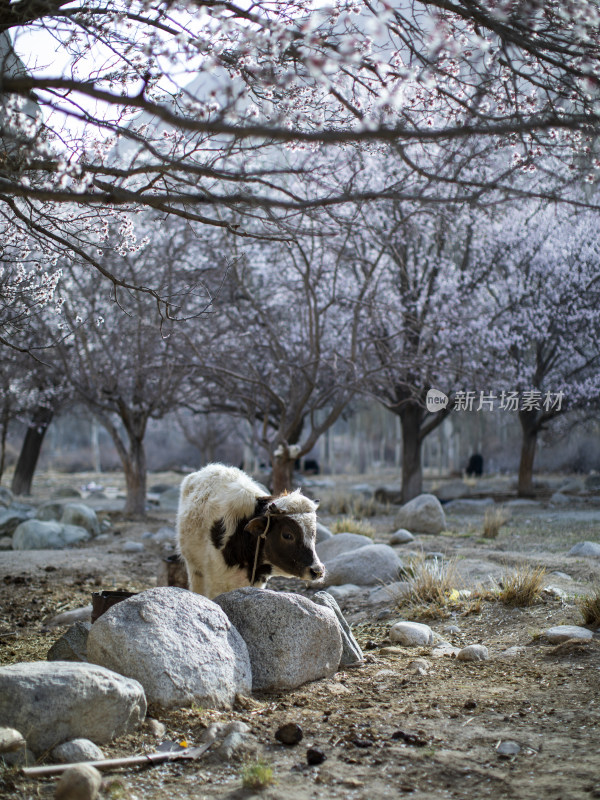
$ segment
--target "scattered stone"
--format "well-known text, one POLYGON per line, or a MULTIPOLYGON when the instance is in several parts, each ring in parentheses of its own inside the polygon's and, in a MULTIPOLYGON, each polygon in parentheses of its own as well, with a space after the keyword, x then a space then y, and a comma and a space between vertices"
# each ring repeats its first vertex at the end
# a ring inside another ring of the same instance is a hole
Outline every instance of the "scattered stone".
POLYGON ((55 747, 52 751, 52 758, 61 763, 75 763, 79 762, 104 760, 105 756, 103 752, 98 746, 88 739, 82 738, 77 738, 63 743, 55 747))
POLYGON ((352 583, 358 585, 372 585, 391 582, 397 579, 399 572, 402 567, 402 562, 396 552, 389 545, 381 544, 370 544, 359 549, 359 551, 343 553, 334 558, 324 561, 327 572, 324 581, 325 585, 352 583))
POLYGON ((13 550, 61 549, 73 546, 88 541, 92 535, 82 527, 62 524, 57 522, 30 519, 19 524, 13 535, 13 550))
POLYGON ((481 661, 489 659, 489 652, 486 646, 478 644, 473 645, 469 645, 461 649, 456 656, 458 660, 470 662, 473 661, 481 661))
POLYGON ((307 762, 310 766, 316 766, 322 764, 326 759, 326 755, 320 748, 316 747, 312 747, 308 749, 306 754, 307 762))
POLYGON ((461 631, 459 627, 455 625, 449 625, 444 627, 444 631, 449 634, 451 635, 455 635, 460 634, 461 631))
POLYGON ((447 657, 453 658, 457 656, 460 651, 460 648, 446 644, 435 646, 435 648, 430 652, 430 657, 436 659, 440 658, 447 657))
POLYGON ((241 721, 236 721, 232 722, 219 722, 211 724, 203 733, 200 740, 202 744, 212 743, 219 740, 223 740, 228 736, 233 733, 245 734, 250 732, 250 727, 245 723, 241 721))
POLYGON ((303 731, 300 725, 296 723, 290 722, 279 727, 275 734, 275 738, 283 744, 290 746, 296 745, 303 739, 303 731))
POLYGON ((397 623, 391 628, 389 636, 391 641, 406 647, 419 646, 431 646, 434 642, 434 635, 432 629, 427 625, 422 623, 406 621, 402 621, 397 623))
POLYGON ((82 622, 80 621, 71 626, 52 646, 48 652, 47 656, 47 660, 52 661, 70 661, 87 662, 87 639, 91 626, 91 622, 82 622))
POLYGON ((571 576, 566 573, 559 571, 553 571, 551 574, 564 580, 572 581, 573 580, 572 576, 571 576))
POLYGON ((558 587, 550 586, 545 586, 542 593, 551 598, 562 600, 566 600, 568 596, 567 592, 562 589, 558 587))
POLYGON ((518 499, 509 500, 505 505, 511 508, 536 508, 541 506, 541 502, 533 499, 520 498, 518 499))
POLYGON ((416 533, 437 534, 444 530, 446 526, 444 511, 438 499, 433 494, 421 494, 401 507, 396 518, 396 525, 400 528, 404 528, 416 533))
POLYGON ((431 666, 431 663, 425 659, 419 658, 415 659, 408 664, 409 669, 416 674, 422 675, 426 675, 431 666))
POLYGON ((4 727, 0 727, 0 754, 12 752, 16 751, 26 746, 26 740, 19 731, 13 728, 4 727))
POLYGON ((509 740, 505 740, 500 742, 496 747, 496 751, 499 756, 505 758, 509 758, 513 756, 518 755, 521 751, 521 746, 517 742, 509 740))
POLYGON ((331 608, 315 603, 300 595, 250 587, 246 587, 217 596, 214 600, 225 612, 246 643, 252 667, 252 689, 275 691, 295 688, 306 682, 332 676, 338 670, 343 650, 339 619, 331 608))
POLYGON ((143 685, 149 701, 167 709, 188 706, 195 702, 207 707, 231 707, 237 693, 244 694, 250 691, 252 680, 248 651, 242 638, 218 605, 205 597, 177 587, 158 587, 137 594, 110 607, 93 625, 88 638, 88 657, 90 662, 97 663, 136 679, 143 685))
POLYGON ((402 741, 406 744, 413 746, 422 747, 426 746, 429 743, 426 739, 418 735, 400 730, 396 730, 391 737, 394 740, 398 740, 402 741))
POLYGON ((559 644, 568 640, 573 639, 581 641, 591 640, 593 636, 592 631, 583 627, 571 625, 564 625, 560 626, 556 626, 546 630, 542 635, 550 644, 559 644))
POLYGON ((477 701, 473 699, 469 699, 464 703, 463 708, 467 710, 473 710, 478 707, 477 701))
POLYGON ((328 587, 326 591, 337 601, 342 601, 348 598, 365 591, 364 587, 361 587, 354 584, 344 584, 340 586, 334 586, 328 587))
POLYGON ((128 540, 122 543, 122 548, 123 552, 130 553, 137 553, 144 552, 145 548, 143 543, 128 540))
POLYGON ((316 545, 316 551, 322 561, 327 561, 333 559, 342 554, 350 552, 363 547, 372 545, 373 541, 369 537, 353 533, 338 533, 316 545))
POLYGON ((250 734, 237 732, 234 731, 227 735, 216 751, 216 755, 220 760, 229 761, 243 757, 248 757, 251 751, 257 751, 257 745, 254 739, 250 734))
POLYGON ((550 503, 555 506, 559 505, 562 506, 568 504, 572 502, 572 498, 567 497, 566 495, 559 491, 552 493, 550 499, 550 503))
POLYGON ((340 627, 340 633, 342 641, 342 654, 339 666, 344 667, 350 666, 362 663, 364 659, 362 651, 342 613, 336 601, 328 592, 320 591, 315 594, 312 599, 313 602, 331 609, 336 616, 340 627))
POLYGON ((317 522, 316 543, 318 544, 333 537, 332 533, 326 526, 319 522, 317 522))
POLYGON ((578 543, 571 548, 567 554, 569 556, 599 557, 600 557, 600 543, 585 541, 578 543))
POLYGON ((152 536, 153 540, 159 543, 168 542, 174 542, 175 538, 175 533, 174 529, 166 526, 163 526, 152 536))
POLYGON ((144 723, 144 725, 148 730, 151 734, 157 738, 163 738, 166 733, 166 727, 163 723, 156 719, 151 717, 147 717, 144 723))
POLYGON ((22 511, 11 508, 0 510, 0 535, 5 536, 11 536, 15 531, 19 525, 28 520, 32 515, 28 512, 22 511))
POLYGON ((399 528, 395 533, 393 533, 389 541, 389 545, 399 545, 408 543, 414 541, 415 537, 407 530, 403 528, 399 528))
POLYGON ((86 606, 70 610, 59 614, 52 618, 49 622, 45 623, 47 627, 51 628, 63 625, 69 625, 78 622, 91 622, 92 606, 91 604, 86 606))
POLYGON ((36 761, 36 756, 28 747, 24 746, 15 751, 2 754, 2 762, 8 766, 21 767, 26 767, 33 766, 36 761))
POLYGON ((511 658, 521 656, 525 654, 526 648, 522 646, 513 646, 506 649, 499 654, 499 658, 511 658))
POLYGON ((159 506, 167 510, 177 510, 179 505, 180 491, 179 487, 172 487, 161 493, 159 499, 159 506))
POLYGON ((100 524, 95 511, 88 506, 82 503, 67 503, 62 510, 62 515, 60 521, 64 524, 77 526, 85 529, 93 536, 100 534, 100 524))
POLYGON ((55 793, 55 800, 95 800, 98 798, 102 782, 102 777, 100 772, 94 767, 87 764, 82 764, 66 769, 60 778, 56 786, 55 793))
POLYGON ((81 498, 82 496, 81 492, 77 488, 73 487, 60 487, 55 490, 52 497, 59 498, 81 498))
POLYGON ((116 736, 131 732, 143 721, 146 710, 146 701, 142 686, 137 682, 95 665, 70 662, 27 662, 0 667, 0 717, 7 725, 26 732, 28 744, 34 753, 39 754, 67 740, 81 737, 88 738, 99 744, 109 741, 116 736))
POLYGON ((410 593, 411 589, 411 584, 407 581, 396 581, 374 589, 368 596, 368 604, 376 604, 384 602, 389 603, 396 603, 401 597, 410 593))

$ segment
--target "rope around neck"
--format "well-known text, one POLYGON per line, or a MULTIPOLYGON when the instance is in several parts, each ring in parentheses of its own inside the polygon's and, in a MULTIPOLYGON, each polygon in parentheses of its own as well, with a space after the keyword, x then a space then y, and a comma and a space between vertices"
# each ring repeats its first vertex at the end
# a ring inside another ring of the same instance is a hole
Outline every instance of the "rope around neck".
POLYGON ((251 580, 251 586, 254 586, 256 572, 261 539, 265 540, 268 530, 269 530, 271 515, 267 513, 267 524, 265 529, 263 533, 258 537, 257 542, 251 580))

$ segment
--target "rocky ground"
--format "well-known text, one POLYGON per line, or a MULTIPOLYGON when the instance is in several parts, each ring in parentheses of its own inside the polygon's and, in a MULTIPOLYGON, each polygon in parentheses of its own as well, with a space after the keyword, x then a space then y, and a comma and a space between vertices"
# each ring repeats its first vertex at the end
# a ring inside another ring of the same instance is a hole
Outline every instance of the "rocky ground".
MULTIPOLYGON (((197 760, 106 773, 104 798, 247 798, 256 793, 266 798, 384 798, 407 795, 413 798, 547 798, 551 800, 600 797, 600 635, 585 644, 550 645, 540 634, 552 625, 583 624, 576 599, 600 586, 600 558, 568 556, 570 548, 579 541, 600 542, 600 500, 592 493, 566 494, 567 500, 550 503, 551 491, 546 491, 538 504, 510 506, 511 517, 495 539, 482 539, 483 508, 449 507, 446 530, 440 535, 418 535, 414 542, 394 548, 407 564, 419 554, 439 553, 457 562, 459 590, 501 580, 504 573, 523 563, 547 567, 546 591, 534 606, 511 609, 485 593, 480 597, 462 598, 447 607, 398 607, 389 599, 371 605, 366 594, 351 594, 339 602, 365 654, 364 664, 286 693, 241 699, 232 711, 222 712, 197 707, 166 713, 154 708, 149 711, 165 728, 151 724, 102 748, 108 758, 152 752, 163 740, 195 745, 214 722, 237 721, 249 725, 252 741, 244 760, 227 761, 209 751, 197 760), (469 663, 433 652, 431 647, 401 647, 388 639, 392 625, 403 618, 425 622, 452 645, 484 644, 489 649, 489 660, 469 663), (275 732, 288 721, 300 725, 304 737, 291 747, 277 742, 275 732), (244 788, 258 760, 273 772, 262 789, 244 788), (307 764, 307 750, 317 748, 324 760, 319 764, 307 764)), ((123 519, 115 491, 106 499, 85 498, 107 522, 104 537, 69 550, 0 552, 0 665, 42 659, 65 628, 47 626, 57 613, 88 604, 93 590, 119 588, 136 591, 155 586, 169 542, 151 535, 174 523, 174 507, 154 506, 143 523, 123 519)), ((25 780, 13 767, 0 770, 0 798, 53 797, 55 779, 25 780)), ((93 480, 107 482, 107 476, 47 476, 38 478, 33 499, 37 504, 53 496, 60 484, 84 485, 93 480)), ((374 541, 387 542, 394 531, 394 505, 367 519, 375 530, 374 541)), ((276 579, 280 588, 312 594, 303 583, 276 579)), ((335 484, 345 492, 360 480, 346 477, 335 484)), ((178 484, 179 475, 156 476, 156 483, 178 484)), ((324 501, 321 519, 327 525, 336 521, 324 501)), ((327 484, 310 488, 324 495, 335 488, 327 484)))

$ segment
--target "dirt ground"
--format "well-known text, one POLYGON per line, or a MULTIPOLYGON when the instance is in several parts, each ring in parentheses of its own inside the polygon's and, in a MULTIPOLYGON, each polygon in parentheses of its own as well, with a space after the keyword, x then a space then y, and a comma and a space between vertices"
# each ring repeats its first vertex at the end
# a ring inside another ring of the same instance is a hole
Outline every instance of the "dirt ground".
MULTIPOLYGON (((261 758, 273 771, 273 783, 261 790, 243 788, 241 762, 222 763, 209 753, 194 761, 107 773, 103 798, 157 799, 249 798, 255 795, 274 800, 325 798, 363 800, 407 796, 414 798, 523 798, 557 800, 600 798, 600 634, 587 645, 556 648, 537 636, 550 625, 583 624, 576 598, 600 586, 600 559, 568 557, 565 553, 579 540, 600 541, 600 498, 587 496, 556 509, 544 504, 516 509, 495 540, 481 538, 483 513, 447 514, 448 529, 440 536, 419 536, 416 542, 396 548, 403 559, 408 549, 454 557, 467 589, 524 562, 547 567, 546 585, 562 590, 566 597, 546 592, 538 603, 528 608, 509 608, 496 601, 463 602, 430 618, 430 609, 397 609, 389 603, 369 607, 352 600, 342 607, 365 654, 364 664, 281 695, 255 695, 226 713, 195 707, 170 713, 149 709, 167 727, 165 738, 194 745, 211 722, 238 719, 250 725, 261 758), (399 619, 421 619, 454 645, 486 644, 490 660, 468 664, 448 656, 433 658, 430 649, 390 647, 389 629, 399 619), (291 748, 276 742, 274 733, 285 721, 300 724, 305 738, 291 748), (308 766, 305 752, 316 745, 326 757, 319 766, 308 766), (497 747, 508 740, 521 746, 519 754, 503 756, 497 747)), ((113 524, 106 541, 67 551, 0 552, 0 664, 42 659, 65 628, 48 628, 45 623, 59 612, 89 604, 92 590, 118 588, 138 591, 155 585, 164 549, 141 534, 174 523, 174 512, 155 509, 144 522, 128 522, 116 511, 104 514, 113 524), (121 550, 124 539, 145 542, 144 553, 125 554, 121 550)), ((13 768, 0 770, 0 798, 53 798, 54 779, 26 780, 13 768)), ((152 752, 159 742, 147 728, 102 747, 108 758, 152 752)), ((394 507, 368 520, 376 529, 375 540, 386 542, 394 529, 394 507)), ((60 481, 56 476, 39 478, 32 499, 37 502, 50 497, 60 481)), ((280 587, 311 594, 302 582, 277 580, 280 587)), ((90 476, 67 476, 70 485, 82 485, 90 476)), ((176 485, 181 477, 170 473, 156 478, 176 485)), ((331 524, 335 518, 324 513, 322 522, 331 524)))

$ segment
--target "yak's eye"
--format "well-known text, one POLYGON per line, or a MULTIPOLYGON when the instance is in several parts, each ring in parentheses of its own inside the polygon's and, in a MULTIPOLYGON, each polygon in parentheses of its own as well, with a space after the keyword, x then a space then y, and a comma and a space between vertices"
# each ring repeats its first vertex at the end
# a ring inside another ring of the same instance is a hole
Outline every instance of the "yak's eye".
POLYGON ((282 535, 282 538, 288 541, 293 541, 294 537, 293 534, 288 531, 283 531, 281 535, 282 535))

